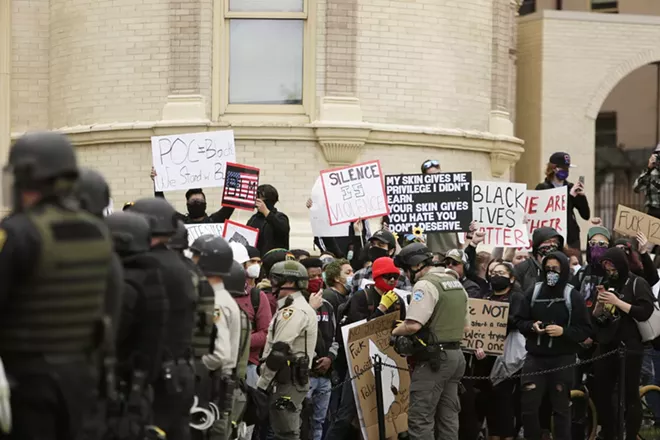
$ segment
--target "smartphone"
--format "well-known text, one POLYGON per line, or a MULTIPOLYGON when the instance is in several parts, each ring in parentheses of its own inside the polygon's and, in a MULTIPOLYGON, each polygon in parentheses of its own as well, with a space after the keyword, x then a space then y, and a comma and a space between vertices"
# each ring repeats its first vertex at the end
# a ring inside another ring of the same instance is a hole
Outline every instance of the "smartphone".
POLYGON ((579 184, 580 182, 583 186, 584 185, 585 179, 585 177, 583 176, 579 176, 579 184))

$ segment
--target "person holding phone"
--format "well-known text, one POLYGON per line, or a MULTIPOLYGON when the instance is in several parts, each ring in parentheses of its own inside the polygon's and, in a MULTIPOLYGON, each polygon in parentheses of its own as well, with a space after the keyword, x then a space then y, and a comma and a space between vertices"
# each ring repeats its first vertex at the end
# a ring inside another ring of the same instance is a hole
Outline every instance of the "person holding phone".
POLYGON ((647 214, 660 219, 660 145, 659 143, 649 158, 646 168, 634 182, 634 192, 639 193, 644 193, 646 197, 645 205, 647 209, 647 214))
POLYGON ((568 194, 568 201, 567 212, 568 220, 566 242, 566 246, 576 249, 581 249, 580 244, 580 229, 575 216, 574 209, 576 209, 581 217, 585 220, 590 219, 590 208, 584 190, 584 176, 580 177, 578 182, 574 184, 568 181, 569 173, 570 168, 576 167, 571 164, 571 160, 570 155, 564 152, 557 152, 552 154, 546 167, 546 179, 537 185, 535 189, 540 190, 551 189, 566 186, 568 194))

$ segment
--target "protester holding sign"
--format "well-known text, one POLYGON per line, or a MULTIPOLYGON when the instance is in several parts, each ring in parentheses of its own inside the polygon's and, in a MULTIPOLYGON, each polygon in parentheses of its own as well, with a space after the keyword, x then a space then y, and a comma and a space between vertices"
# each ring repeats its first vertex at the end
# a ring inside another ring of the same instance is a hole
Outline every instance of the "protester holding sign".
POLYGON ((543 280, 525 292, 525 298, 521 300, 514 317, 517 328, 526 338, 527 356, 523 366, 522 391, 522 417, 526 438, 541 439, 539 411, 544 397, 549 396, 554 416, 554 438, 558 440, 571 440, 570 397, 569 391, 574 379, 572 365, 575 361, 579 346, 591 333, 590 324, 585 304, 578 291, 569 284, 571 273, 568 259, 563 253, 555 251, 548 254, 541 262, 543 280), (533 374, 545 370, 553 371, 542 375, 533 374))
POLYGON ((275 208, 275 204, 279 202, 279 195, 277 190, 272 185, 264 184, 257 187, 256 213, 247 221, 247 226, 258 229, 259 230, 258 241, 255 247, 264 255, 269 251, 276 248, 289 249, 289 238, 290 228, 289 219, 286 215, 275 208))
MULTIPOLYGON (((206 196, 201 188, 188 189, 185 195, 188 213, 184 214, 177 212, 176 214, 177 218, 187 224, 212 223, 221 223, 230 218, 234 211, 234 208, 228 207, 222 207, 217 211, 209 215, 206 213, 207 207, 206 196)), ((152 167, 150 178, 155 182, 157 175, 156 169, 152 167)), ((165 198, 163 191, 154 191, 154 197, 165 198)))
POLYGON ((577 209, 581 217, 585 220, 590 219, 590 210, 588 202, 584 192, 584 184, 582 176, 576 185, 568 181, 569 173, 569 169, 575 167, 571 163, 571 159, 569 154, 562 152, 555 152, 550 158, 546 168, 546 180, 536 186, 535 190, 543 190, 566 186, 569 194, 567 206, 568 228, 566 239, 567 246, 577 249, 581 249, 580 244, 580 230, 575 216, 574 209, 577 209))

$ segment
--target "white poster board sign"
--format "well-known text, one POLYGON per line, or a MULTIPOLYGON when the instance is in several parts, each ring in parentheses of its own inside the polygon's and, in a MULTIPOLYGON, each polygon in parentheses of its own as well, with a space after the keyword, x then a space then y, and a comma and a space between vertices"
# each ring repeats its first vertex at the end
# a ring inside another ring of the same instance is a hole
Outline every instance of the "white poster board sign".
POLYGON ((311 195, 312 205, 309 209, 310 223, 314 237, 344 237, 349 235, 349 223, 344 223, 333 226, 329 224, 328 211, 324 195, 321 177, 318 177, 312 189, 311 195))
POLYGON ((346 167, 325 170, 320 173, 330 226, 352 222, 358 219, 365 219, 384 216, 389 214, 384 182, 380 162, 376 160, 346 167))
POLYGON ((157 174, 154 180, 156 191, 164 191, 185 190, 193 188, 222 187, 225 182, 226 162, 236 162, 236 156, 233 132, 232 130, 208 132, 151 137, 153 166, 157 174))
POLYGON ((525 209, 526 213, 529 238, 528 248, 531 252, 531 243, 533 231, 541 227, 550 227, 555 229, 566 241, 568 224, 567 219, 567 186, 560 186, 562 187, 544 190, 528 190, 527 195, 525 209))
POLYGON ((503 182, 473 181, 472 186, 473 208, 473 218, 480 226, 485 235, 484 244, 495 247, 526 247, 529 241, 527 227, 524 222, 526 197, 526 184, 503 182))
POLYGON ((189 245, 191 245, 195 240, 201 236, 206 235, 212 235, 216 236, 221 237, 224 229, 224 223, 203 223, 201 224, 186 224, 185 226, 188 231, 188 235, 189 245))
POLYGON ((222 237, 229 242, 234 241, 246 246, 251 246, 256 247, 258 239, 259 233, 258 229, 228 220, 224 224, 224 228, 222 237))

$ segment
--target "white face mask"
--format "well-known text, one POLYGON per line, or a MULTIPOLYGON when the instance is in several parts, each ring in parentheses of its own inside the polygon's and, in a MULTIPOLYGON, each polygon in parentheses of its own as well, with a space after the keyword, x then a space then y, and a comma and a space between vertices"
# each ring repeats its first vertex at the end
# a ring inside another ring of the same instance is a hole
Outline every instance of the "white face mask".
POLYGON ((259 277, 261 267, 260 264, 253 264, 247 268, 246 273, 247 277, 250 278, 255 279, 259 277))
POLYGON ((221 283, 213 284, 212 283, 212 287, 215 293, 217 291, 225 290, 225 287, 223 282, 219 282, 221 283))
POLYGON ((573 274, 577 274, 578 272, 581 268, 580 264, 572 267, 573 273, 573 274))

